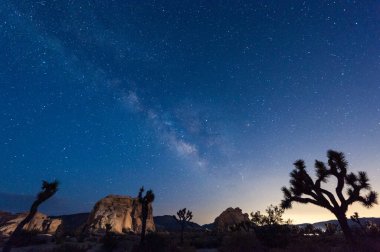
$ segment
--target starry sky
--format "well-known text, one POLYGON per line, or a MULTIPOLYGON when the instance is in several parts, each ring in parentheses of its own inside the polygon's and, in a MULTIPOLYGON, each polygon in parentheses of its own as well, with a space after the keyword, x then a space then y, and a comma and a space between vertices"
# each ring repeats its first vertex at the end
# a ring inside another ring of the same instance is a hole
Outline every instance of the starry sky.
MULTIPOLYGON (((18 1, 3 0, 0 4, 0 209, 12 211, 23 211, 33 199, 43 180, 60 180, 60 191, 40 209, 50 215, 89 211, 97 200, 109 194, 137 195, 140 185, 153 189, 156 195, 154 215, 173 214, 180 208, 187 207, 193 211, 195 221, 208 224, 227 207, 241 207, 245 213, 263 209, 270 204, 278 204, 282 197, 281 186, 288 185, 292 163, 299 158, 304 158, 311 172, 315 158, 326 161, 326 150, 333 149, 345 152, 352 171, 366 170, 376 191, 380 191, 380 0, 360 1, 236 0, 132 1, 69 0, 65 1, 31 0, 18 1)), ((332 216, 325 210, 310 206, 295 205, 286 215, 296 223, 328 219, 332 216)), ((363 216, 380 216, 379 205, 369 211, 355 205, 351 208, 363 216)))

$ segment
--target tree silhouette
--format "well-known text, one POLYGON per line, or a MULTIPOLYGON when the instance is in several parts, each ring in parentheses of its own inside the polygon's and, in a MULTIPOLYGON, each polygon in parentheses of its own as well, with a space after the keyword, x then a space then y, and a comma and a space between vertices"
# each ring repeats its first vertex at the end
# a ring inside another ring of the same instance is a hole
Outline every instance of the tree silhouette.
POLYGON ((350 219, 354 222, 359 225, 364 234, 366 234, 366 232, 367 234, 366 229, 362 224, 360 220, 360 218, 358 212, 354 212, 354 213, 351 217, 350 215, 350 219))
POLYGON ((250 232, 250 230, 254 230, 255 225, 252 221, 248 220, 250 221, 243 221, 237 224, 234 224, 228 227, 229 229, 229 231, 235 232, 239 232, 243 230, 246 232, 250 232))
POLYGON ((271 205, 267 207, 265 211, 268 215, 262 215, 260 211, 256 211, 254 214, 253 212, 249 215, 251 215, 251 222, 255 224, 257 226, 271 225, 275 225, 290 224, 291 220, 284 221, 282 217, 282 214, 283 216, 285 210, 279 206, 275 206, 271 205))
POLYGON ((333 235, 337 233, 338 229, 338 225, 333 223, 325 223, 325 232, 323 232, 327 235, 333 235))
POLYGON ((24 226, 32 220, 36 214, 38 210, 39 205, 51 197, 57 192, 59 183, 56 179, 55 181, 54 181, 50 183, 46 181, 42 181, 42 191, 38 194, 36 199, 33 203, 28 214, 25 219, 20 222, 16 228, 3 248, 3 252, 7 252, 11 251, 11 248, 20 236, 22 233, 24 226))
POLYGON ((138 199, 142 206, 142 225, 141 238, 140 243, 143 244, 145 240, 146 227, 146 223, 148 215, 149 208, 149 204, 153 202, 155 198, 155 196, 152 190, 148 190, 145 195, 144 198, 142 195, 144 191, 144 187, 141 187, 138 195, 138 199))
POLYGON ((296 202, 304 204, 310 203, 327 209, 335 215, 347 240, 350 242, 354 241, 350 227, 348 225, 346 214, 348 207, 355 202, 359 202, 368 209, 377 203, 377 192, 371 190, 368 177, 366 173, 361 171, 357 174, 347 172, 348 163, 345 158, 344 153, 331 150, 327 152, 328 162, 328 168, 324 162, 316 160, 315 165, 316 174, 317 178, 315 182, 308 174, 303 160, 299 160, 294 163, 295 168, 290 174, 290 188, 283 187, 282 189, 284 196, 281 205, 284 209, 292 207, 292 202, 296 202), (336 196, 331 192, 321 187, 321 182, 326 183, 329 176, 334 176, 337 180, 335 191, 336 196), (362 191, 370 191, 365 195, 360 194, 362 191), (346 194, 344 192, 345 187, 347 187, 346 194))
POLYGON ((174 214, 173 216, 177 222, 181 225, 181 244, 182 244, 184 239, 183 236, 185 226, 187 223, 187 222, 191 220, 193 216, 191 211, 187 210, 186 212, 186 208, 182 209, 177 212, 178 219, 174 214))

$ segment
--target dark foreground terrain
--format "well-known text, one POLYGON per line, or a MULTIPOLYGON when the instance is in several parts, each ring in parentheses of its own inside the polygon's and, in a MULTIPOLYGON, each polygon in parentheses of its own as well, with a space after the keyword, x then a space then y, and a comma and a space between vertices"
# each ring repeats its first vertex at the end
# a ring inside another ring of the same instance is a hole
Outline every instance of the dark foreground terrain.
MULTIPOLYGON (((158 232, 149 234, 144 245, 139 245, 140 237, 136 235, 130 234, 123 235, 109 234, 102 237, 67 237, 58 239, 53 236, 41 235, 31 232, 24 235, 25 240, 20 242, 18 246, 11 251, 34 252, 53 252, 70 251, 75 252, 94 251, 134 251, 132 252, 145 251, 171 252, 180 251, 202 251, 206 252, 219 251, 223 252, 232 251, 306 251, 310 252, 315 251, 332 251, 336 252, 345 251, 356 251, 361 252, 380 251, 380 237, 376 236, 358 236, 357 243, 353 245, 348 244, 340 233, 332 235, 302 235, 270 233, 264 234, 256 234, 253 232, 232 232, 226 233, 202 232, 186 232, 184 243, 180 245, 180 234, 177 232, 158 232)), ((0 242, 5 242, 4 237, 0 242)))

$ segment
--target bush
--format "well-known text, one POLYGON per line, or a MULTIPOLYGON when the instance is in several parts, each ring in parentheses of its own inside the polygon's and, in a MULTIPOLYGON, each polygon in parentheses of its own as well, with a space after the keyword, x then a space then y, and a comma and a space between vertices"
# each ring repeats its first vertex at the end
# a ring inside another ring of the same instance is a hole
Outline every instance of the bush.
POLYGON ((264 226, 259 226, 255 228, 255 231, 257 239, 264 245, 271 248, 286 248, 289 243, 289 242, 291 231, 288 225, 268 225, 264 226))
POLYGON ((380 229, 379 225, 376 224, 376 223, 369 221, 367 222, 366 223, 366 232, 369 236, 374 237, 379 236, 380 234, 380 229))
POLYGON ((117 247, 118 241, 116 234, 111 231, 112 230, 112 226, 110 224, 106 224, 106 232, 102 240, 103 246, 103 248, 107 250, 108 251, 112 251, 117 247))
POLYGON ((20 247, 32 245, 36 245, 48 243, 46 237, 41 237, 40 235, 42 234, 37 230, 32 230, 28 231, 26 230, 22 230, 15 240, 13 246, 16 247, 20 247))
POLYGON ((49 251, 50 252, 68 252, 66 251, 75 252, 83 252, 88 251, 91 247, 90 245, 84 246, 85 245, 81 245, 66 243, 64 244, 63 244, 57 248, 55 248, 49 251))
POLYGON ((149 233, 148 235, 147 233, 145 240, 145 244, 140 244, 135 246, 132 251, 135 252, 161 252, 170 251, 171 244, 169 236, 164 234, 154 233, 149 233))
POLYGON ((223 240, 222 245, 219 249, 219 251, 226 252, 233 251, 240 252, 253 251, 257 251, 261 248, 253 232, 249 233, 238 232, 234 232, 229 234, 225 236, 223 240))
POLYGON ((220 235, 213 234, 207 233, 201 233, 194 236, 192 237, 190 245, 195 247, 197 249, 205 249, 216 248, 220 246, 222 242, 223 237, 220 235))
POLYGON ((336 224, 330 223, 326 223, 325 226, 326 229, 324 233, 326 235, 335 235, 338 231, 338 225, 336 224))

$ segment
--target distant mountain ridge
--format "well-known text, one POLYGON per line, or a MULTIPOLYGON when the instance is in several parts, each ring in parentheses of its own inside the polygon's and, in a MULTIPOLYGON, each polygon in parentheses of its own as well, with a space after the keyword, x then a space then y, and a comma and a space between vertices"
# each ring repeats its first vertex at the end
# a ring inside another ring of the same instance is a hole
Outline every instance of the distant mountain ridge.
MULTIPOLYGON (((165 215, 163 216, 159 216, 153 217, 156 228, 159 231, 172 231, 170 232, 176 231, 180 231, 181 227, 181 226, 175 219, 172 215, 165 215)), ((200 225, 196 223, 192 222, 188 222, 185 226, 186 230, 200 231, 205 229, 200 225)))
MULTIPOLYGON (((65 230, 68 230, 72 232, 80 227, 85 224, 89 216, 89 213, 76 213, 78 214, 73 214, 54 216, 49 216, 49 218, 54 219, 60 219, 64 222, 65 230)), ((172 215, 164 215, 162 216, 157 216, 153 217, 154 222, 158 231, 166 231, 175 232, 180 230, 180 224, 176 221, 172 215)), ((200 225, 194 222, 189 222, 186 227, 186 230, 199 231, 214 230, 215 224, 214 222, 208 224, 200 225)), ((337 220, 329 220, 325 221, 310 223, 294 224, 297 226, 303 228, 308 224, 312 224, 316 228, 325 229, 325 225, 328 223, 340 225, 337 220)), ((369 221, 380 225, 380 217, 362 217, 364 218, 359 218, 362 223, 363 224, 369 221)), ((2 222, 4 222, 15 214, 0 211, 0 227, 2 222)), ((349 219, 348 222, 350 227, 359 227, 356 223, 349 219)))
MULTIPOLYGON (((305 223, 295 225, 298 226, 302 228, 309 224, 311 224, 316 228, 325 229, 325 225, 329 223, 339 225, 338 221, 336 220, 327 220, 329 221, 324 221, 313 223, 305 223)), ((359 219, 363 225, 364 224, 368 221, 375 223, 380 225, 380 217, 363 217, 359 219)), ((348 220, 348 224, 351 228, 352 227, 358 226, 358 224, 349 219, 348 220)))

